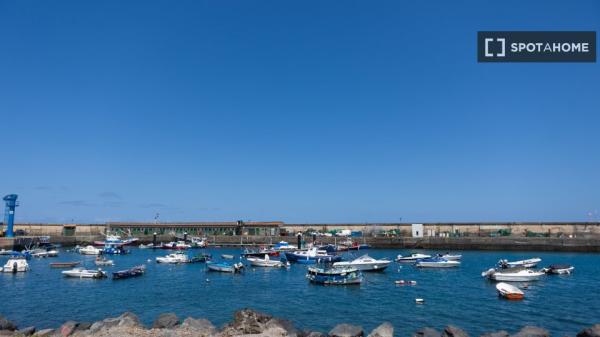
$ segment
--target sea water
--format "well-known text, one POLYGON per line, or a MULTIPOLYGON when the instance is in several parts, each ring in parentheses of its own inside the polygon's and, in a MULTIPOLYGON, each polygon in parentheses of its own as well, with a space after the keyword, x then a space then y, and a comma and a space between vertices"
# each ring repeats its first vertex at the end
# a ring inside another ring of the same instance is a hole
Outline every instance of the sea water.
MULTIPOLYGON (((146 274, 137 278, 118 280, 75 279, 63 277, 60 269, 49 268, 51 262, 82 261, 84 266, 95 269, 94 256, 85 256, 62 250, 58 258, 33 259, 29 261, 31 270, 25 273, 0 275, 0 313, 23 327, 33 325, 39 328, 56 327, 68 320, 91 322, 118 315, 125 311, 134 312, 148 325, 161 313, 173 312, 182 318, 189 316, 208 319, 218 326, 231 321, 234 311, 248 307, 293 321, 300 328, 327 332, 337 324, 345 322, 360 325, 368 331, 386 320, 394 325, 398 335, 410 335, 417 329, 427 326, 439 329, 451 324, 461 327, 472 335, 503 329, 514 332, 526 324, 547 328, 554 336, 574 335, 583 328, 600 322, 600 254, 570 253, 480 251, 463 251, 462 266, 450 269, 418 269, 409 264, 392 263, 383 273, 365 273, 364 283, 359 286, 326 286, 310 284, 305 277, 307 266, 294 264, 288 269, 274 269, 248 266, 242 274, 230 274, 207 271, 203 263, 178 265, 156 264, 155 257, 169 254, 164 250, 132 249, 132 254, 108 257, 115 261, 115 266, 103 268, 110 272, 142 264, 147 266, 146 274), (494 283, 481 277, 481 272, 493 266, 500 259, 518 260, 537 256, 543 260, 539 267, 557 263, 571 264, 575 266, 574 274, 546 276, 540 281, 527 282, 524 301, 510 301, 498 298, 494 283), (417 285, 395 285, 395 280, 416 281, 417 285), (424 304, 415 304, 415 298, 424 298, 424 304)), ((352 253, 355 257, 366 253, 376 258, 391 258, 409 251, 373 249, 352 253)), ((190 255, 202 252, 210 253, 218 261, 221 254, 235 254, 238 260, 240 249, 223 249, 188 250, 190 255)), ((0 257, 0 264, 4 264, 7 257, 0 257)))

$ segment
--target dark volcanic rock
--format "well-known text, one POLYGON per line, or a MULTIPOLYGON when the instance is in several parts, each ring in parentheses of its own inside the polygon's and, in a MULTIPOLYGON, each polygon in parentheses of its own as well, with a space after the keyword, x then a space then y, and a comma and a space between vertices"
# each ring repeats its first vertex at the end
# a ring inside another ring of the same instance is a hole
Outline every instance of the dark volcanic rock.
POLYGON ((596 324, 592 326, 592 327, 584 329, 577 334, 576 337, 600 337, 600 324, 596 324))
POLYGON ((179 318, 173 313, 164 313, 160 315, 159 315, 157 319, 154 322, 152 327, 161 329, 162 328, 170 329, 175 327, 179 325, 179 318))
POLYGON ((198 336, 211 336, 217 334, 217 329, 211 322, 206 319, 196 319, 189 317, 184 320, 180 327, 180 328, 190 330, 194 332, 198 336))
POLYGON ((384 322, 384 323, 380 325, 371 332, 368 336, 369 337, 393 337, 394 329, 394 327, 388 322, 384 322))
POLYGON ((36 328, 32 326, 31 327, 27 327, 19 330, 16 332, 20 335, 25 336, 31 336, 36 330, 36 328))
POLYGON ((4 330, 15 331, 17 328, 17 326, 11 321, 0 315, 0 330, 4 330))
POLYGON ((101 330, 105 329, 109 329, 113 327, 120 326, 132 327, 136 326, 143 327, 138 317, 134 314, 130 312, 126 312, 118 317, 113 318, 109 318, 93 323, 89 328, 89 332, 92 334, 96 333, 101 330))
POLYGON ((296 329, 291 321, 277 318, 271 318, 265 325, 265 330, 273 329, 277 329, 281 332, 286 336, 291 337, 296 337, 302 334, 296 329))
POLYGON ((481 337, 509 337, 509 333, 508 332, 504 330, 499 330, 501 331, 486 333, 480 336, 481 337))
POLYGON ((450 325, 446 327, 442 333, 442 337, 469 337, 467 333, 463 330, 455 326, 451 325, 450 325))
POLYGON ((418 330, 417 330, 413 336, 414 337, 440 337, 441 335, 438 331, 432 328, 426 327, 418 330))
POLYGON ((550 333, 546 330, 542 328, 530 326, 525 326, 517 333, 511 336, 514 337, 549 337, 550 333))
POLYGON ((329 333, 329 337, 360 337, 364 335, 364 331, 363 331, 362 327, 343 323, 344 324, 339 324, 332 329, 329 333))
POLYGON ((234 315, 234 321, 225 326, 221 334, 225 336, 233 336, 243 334, 257 334, 262 333, 265 329, 265 324, 272 319, 272 316, 249 309, 238 310, 234 315))
POLYGON ((87 330, 91 327, 92 323, 88 322, 79 322, 76 328, 75 327, 75 331, 83 331, 87 330))

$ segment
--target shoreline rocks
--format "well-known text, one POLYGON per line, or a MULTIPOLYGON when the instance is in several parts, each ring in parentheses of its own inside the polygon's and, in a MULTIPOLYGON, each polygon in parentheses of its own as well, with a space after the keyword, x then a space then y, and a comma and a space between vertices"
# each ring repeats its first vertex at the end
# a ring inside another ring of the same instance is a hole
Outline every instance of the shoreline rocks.
MULTIPOLYGON (((158 316, 150 327, 144 326, 138 317, 129 311, 118 316, 91 323, 85 322, 67 321, 58 328, 38 330, 32 326, 19 329, 15 323, 0 315, 0 337, 7 336, 69 337, 109 337, 113 336, 126 337, 257 337, 365 337, 365 332, 362 327, 345 323, 336 325, 326 334, 316 331, 302 331, 297 329, 291 321, 279 318, 250 309, 244 309, 235 312, 233 320, 219 329, 206 319, 188 317, 182 321, 173 313, 165 313, 158 316)), ((502 330, 482 334, 480 337, 550 337, 550 332, 542 328, 530 326, 525 326, 511 336, 507 331, 502 330)), ((469 337, 468 333, 456 326, 448 325, 441 332, 429 327, 421 328, 414 333, 412 337, 469 337)), ((394 326, 386 321, 371 331, 366 337, 394 337, 394 326)), ((600 323, 577 332, 577 337, 600 337, 600 323)))

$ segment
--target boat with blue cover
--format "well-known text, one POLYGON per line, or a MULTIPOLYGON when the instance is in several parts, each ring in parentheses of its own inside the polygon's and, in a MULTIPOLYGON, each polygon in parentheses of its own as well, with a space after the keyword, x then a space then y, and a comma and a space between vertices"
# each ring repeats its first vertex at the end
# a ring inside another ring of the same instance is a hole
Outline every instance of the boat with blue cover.
POLYGON ((120 245, 111 244, 107 244, 102 250, 102 254, 111 255, 121 255, 130 253, 130 251, 126 249, 122 248, 124 247, 120 245))
POLYGON ((145 266, 143 265, 139 265, 141 266, 136 266, 130 269, 113 272, 112 275, 113 280, 119 279, 123 279, 141 276, 145 273, 145 266))
POLYGON ((242 263, 232 263, 234 264, 227 262, 207 262, 206 264, 207 266, 209 271, 214 271, 232 273, 241 272, 242 268, 244 267, 242 263))
POLYGON ((295 262, 302 264, 329 263, 338 262, 342 260, 342 258, 340 255, 336 255, 330 254, 326 251, 315 248, 312 248, 306 251, 301 251, 285 252, 286 257, 288 261, 295 262))
POLYGON ((456 267, 460 266, 461 262, 459 261, 448 260, 444 258, 438 257, 432 257, 430 258, 426 258, 417 260, 415 266, 422 268, 449 268, 456 267))
POLYGON ((363 279, 362 273, 357 269, 353 267, 335 268, 327 268, 309 267, 306 277, 310 282, 318 284, 329 285, 343 285, 360 284, 363 279))
POLYGON ((209 261, 212 257, 211 254, 207 254, 203 253, 202 254, 198 254, 194 256, 189 259, 189 263, 200 263, 209 261))

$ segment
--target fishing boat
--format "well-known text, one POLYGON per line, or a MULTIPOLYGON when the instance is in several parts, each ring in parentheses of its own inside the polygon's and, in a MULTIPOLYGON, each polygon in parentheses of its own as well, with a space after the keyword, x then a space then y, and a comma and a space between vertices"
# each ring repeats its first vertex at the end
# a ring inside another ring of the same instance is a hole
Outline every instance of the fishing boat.
POLYGON ((278 251, 291 251, 298 250, 298 247, 290 244, 288 242, 284 241, 280 241, 280 242, 276 244, 273 246, 273 250, 278 251))
POLYGON ((78 250, 78 252, 83 255, 98 255, 102 254, 102 249, 94 247, 94 246, 89 245, 81 249, 80 247, 78 250))
POLYGON ((192 237, 190 240, 190 244, 191 248, 205 248, 208 246, 208 242, 206 238, 196 237, 192 237))
POLYGON ((313 283, 327 285, 344 285, 359 284, 363 281, 362 273, 358 269, 353 267, 331 268, 325 268, 309 267, 306 276, 309 281, 313 283))
POLYGON ((502 282, 501 282, 496 285, 496 286, 499 296, 512 300, 520 300, 524 298, 524 292, 516 286, 502 282))
POLYGON ((574 270, 574 266, 566 264, 553 264, 541 270, 543 271, 547 274, 560 274, 558 275, 565 274, 571 274, 574 270))
POLYGON ((209 271, 214 271, 232 273, 241 272, 242 268, 244 267, 242 263, 234 263, 234 264, 227 262, 207 262, 207 266, 209 271))
POLYGON ((277 260, 271 260, 269 255, 265 254, 263 258, 255 257, 248 257, 247 260, 252 266, 263 267, 284 267, 285 263, 281 261, 277 260))
POLYGON ((347 250, 345 251, 352 250, 360 250, 369 249, 370 247, 370 245, 364 243, 362 244, 359 243, 351 240, 348 240, 339 244, 343 247, 342 250, 347 250))
POLYGON ((29 266, 25 257, 21 254, 16 253, 18 254, 12 254, 10 258, 7 261, 2 269, 3 273, 9 273, 26 272, 30 270, 29 266))
POLYGON ((328 263, 336 262, 341 261, 342 257, 338 255, 332 255, 323 250, 319 250, 316 248, 312 248, 306 251, 301 251, 285 252, 285 255, 288 261, 295 262, 303 264, 328 263))
POLYGON ((452 261, 439 257, 433 257, 429 258, 421 259, 417 260, 415 265, 416 267, 425 268, 449 268, 456 267, 460 266, 461 262, 459 261, 452 261))
POLYGON ((188 244, 183 241, 179 241, 175 242, 171 242, 164 244, 163 243, 161 247, 162 249, 179 250, 185 250, 191 248, 191 245, 188 244))
POLYGON ((163 257, 156 257, 156 262, 159 263, 167 263, 174 264, 182 263, 186 263, 190 262, 188 256, 182 253, 172 253, 174 254, 169 254, 163 257))
POLYGON ((263 249, 252 250, 246 249, 241 253, 242 257, 261 257, 265 255, 268 255, 272 257, 275 257, 280 255, 280 253, 281 252, 270 249, 266 249, 262 248, 263 249))
POLYGON ((79 265, 81 263, 77 261, 75 262, 62 262, 50 263, 50 267, 53 268, 71 268, 79 265))
POLYGON ((351 261, 337 262, 334 263, 333 266, 338 268, 343 267, 353 267, 361 271, 382 271, 386 269, 392 261, 385 259, 375 259, 371 257, 367 254, 366 254, 351 261))
POLYGON ((92 243, 96 246, 103 247, 107 245, 124 246, 133 244, 139 240, 138 238, 130 238, 123 240, 119 235, 113 234, 107 234, 105 240, 101 241, 95 241, 92 243))
POLYGON ((114 261, 112 260, 110 260, 104 257, 97 257, 95 260, 95 265, 98 266, 112 266, 114 265, 114 261))
POLYGON ((228 254, 223 254, 222 253, 221 258, 230 260, 234 259, 234 255, 228 254))
POLYGON ((141 266, 136 266, 132 268, 124 270, 113 272, 112 275, 113 280, 130 278, 140 276, 144 274, 145 272, 145 266, 143 265, 139 265, 141 266))
POLYGON ((80 278, 91 278, 98 279, 107 277, 107 276, 106 272, 101 270, 102 269, 93 270, 89 270, 82 268, 75 268, 70 270, 62 271, 62 273, 65 277, 80 278))
POLYGON ((462 255, 458 254, 451 254, 447 252, 443 254, 437 254, 437 257, 440 257, 450 261, 459 261, 462 259, 462 255))
POLYGON ((206 262, 210 260, 212 256, 209 254, 198 254, 189 259, 189 263, 197 263, 206 262))
POLYGON ((510 268, 532 268, 536 267, 538 263, 542 261, 540 258, 533 258, 529 259, 511 262, 505 259, 501 260, 498 262, 498 266, 505 269, 510 268))
POLYGON ((430 255, 423 254, 417 253, 413 253, 409 255, 408 256, 398 255, 396 259, 397 262, 404 263, 413 263, 420 259, 425 259, 433 257, 430 255))
POLYGON ((545 274, 544 272, 534 271, 530 269, 510 270, 497 270, 492 268, 487 271, 482 273, 482 277, 485 277, 495 281, 517 282, 521 282, 534 281, 538 280, 545 274))
POLYGON ((102 249, 102 254, 111 255, 122 255, 130 253, 130 250, 125 249, 122 245, 108 244, 102 249))

